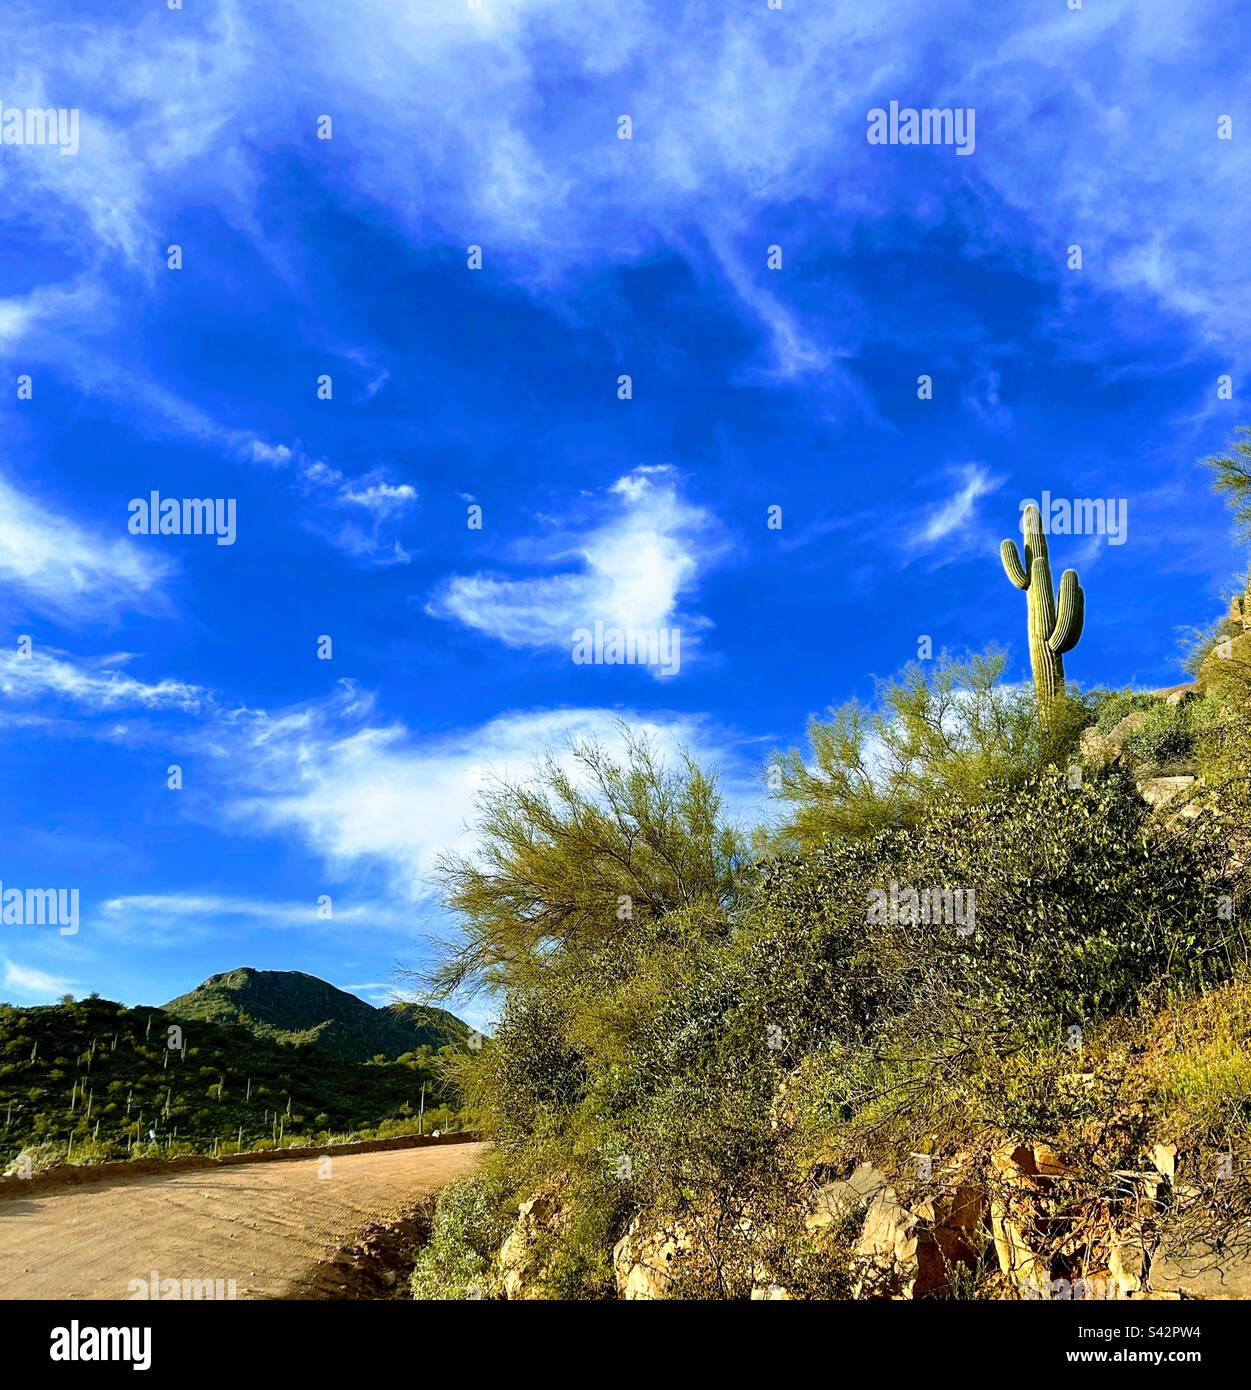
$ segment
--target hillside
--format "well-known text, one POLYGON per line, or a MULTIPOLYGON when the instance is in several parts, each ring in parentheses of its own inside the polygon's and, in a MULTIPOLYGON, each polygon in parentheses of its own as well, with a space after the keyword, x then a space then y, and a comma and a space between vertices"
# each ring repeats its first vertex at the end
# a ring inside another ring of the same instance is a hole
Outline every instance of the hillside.
POLYGON ((412 1051, 401 1061, 364 1064, 347 1060, 308 1042, 281 1041, 238 1024, 189 1019, 186 1014, 95 999, 25 1009, 0 1004, 0 1170, 25 1149, 38 1165, 64 1160, 71 1148, 74 1161, 170 1153, 263 1148, 282 1143, 417 1132, 424 1084, 424 1129, 456 1127, 455 1096, 443 1086, 436 1055, 412 1051))
MULTIPOLYGON (((504 996, 494 1037, 458 1069, 495 1141, 481 1173, 442 1192, 412 1280, 415 1297, 533 1299, 1201 1299, 1251 1297, 1251 646, 1251 590, 1196 638, 1185 667, 1194 680, 1160 690, 1079 688, 1060 665, 1082 631, 1086 598, 1072 569, 1053 593, 1037 508, 1024 517, 1028 571, 1010 539, 1000 550, 1004 570, 1025 599, 1034 689, 1012 682, 1001 650, 915 663, 878 687, 873 706, 854 700, 808 723, 808 747, 774 755, 779 814, 746 842, 698 762, 661 765, 640 742, 617 753, 580 743, 530 781, 495 786, 478 823, 478 844, 446 870, 463 935, 443 967, 449 987, 490 981, 504 996)), ((1246 474, 1244 520, 1251 535, 1251 474, 1246 474)))
POLYGON ((166 1003, 165 1010, 179 1018, 244 1025, 258 1035, 283 1042, 313 1043, 344 1060, 362 1062, 381 1057, 391 1060, 426 1046, 436 1052, 447 1045, 463 1050, 471 1029, 462 1021, 444 1010, 408 1003, 379 1009, 323 980, 298 971, 265 971, 244 967, 213 976, 193 990, 166 1003))

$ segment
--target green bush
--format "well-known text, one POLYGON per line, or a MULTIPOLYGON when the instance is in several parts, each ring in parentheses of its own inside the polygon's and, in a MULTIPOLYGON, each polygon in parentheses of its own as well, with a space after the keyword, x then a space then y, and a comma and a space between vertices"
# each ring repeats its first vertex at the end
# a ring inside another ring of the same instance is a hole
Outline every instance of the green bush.
POLYGON ((805 1026, 842 1043, 873 1037, 911 1012, 940 1036, 959 1028, 965 1015, 981 1029, 1000 1027, 1043 1033, 1132 1006, 1143 988, 1164 977, 1191 984, 1219 977, 1225 967, 1228 925, 1218 914, 1218 894, 1206 870, 1220 832, 1197 821, 1186 834, 1157 822, 1137 796, 1130 775, 1114 771, 1072 788, 1054 773, 977 806, 935 808, 928 822, 917 830, 889 832, 861 845, 839 846, 779 862, 769 870, 754 917, 762 923, 755 947, 772 983, 762 998, 786 1028, 805 1026), (936 922, 871 921, 865 905, 893 882, 903 889, 972 891, 972 931, 939 900, 936 922))
POLYGON ((1095 726, 1100 734, 1106 734, 1128 715, 1141 710, 1152 710, 1162 703, 1150 693, 1138 692, 1126 688, 1118 691, 1098 691, 1094 695, 1096 717, 1095 726))
POLYGON ((435 1207, 430 1242, 419 1251, 412 1276, 412 1297, 422 1300, 450 1300, 489 1297, 493 1261, 510 1229, 517 1209, 508 1202, 512 1189, 504 1180, 475 1174, 455 1181, 440 1192, 435 1207))
POLYGON ((1093 718, 1093 702, 1071 688, 1051 705, 1046 725, 1041 724, 1033 691, 1005 679, 1006 655, 994 647, 960 661, 943 652, 932 664, 913 663, 894 679, 879 682, 871 707, 854 700, 808 723, 808 748, 774 755, 767 780, 784 809, 783 823, 774 835, 759 838, 759 848, 811 849, 833 839, 863 839, 886 830, 921 824, 934 798, 974 805, 1005 785, 1018 785, 1053 765, 1066 766, 1076 751, 1081 731, 1093 718))
POLYGON ((1198 702, 1185 702, 1172 707, 1157 699, 1147 710, 1146 719, 1141 728, 1125 738, 1122 747, 1125 754, 1132 762, 1157 771, 1163 771, 1178 765, 1191 763, 1195 750, 1195 728, 1198 702))

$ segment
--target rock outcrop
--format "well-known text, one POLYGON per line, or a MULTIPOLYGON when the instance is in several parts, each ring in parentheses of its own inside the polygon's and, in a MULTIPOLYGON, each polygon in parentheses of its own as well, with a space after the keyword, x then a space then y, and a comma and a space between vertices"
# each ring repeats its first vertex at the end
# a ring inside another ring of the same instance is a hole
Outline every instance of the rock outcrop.
POLYGON ((1178 775, 1146 778, 1136 782, 1137 791, 1153 809, 1161 810, 1177 802, 1179 814, 1188 819, 1199 814, 1200 808, 1199 804, 1189 799, 1193 794, 1198 784, 1195 775, 1178 775))
POLYGON ((804 1226, 818 1239, 835 1233, 852 1234, 853 1295, 858 1298, 922 1298, 951 1292, 962 1269, 971 1270, 978 1261, 984 1217, 983 1193, 977 1183, 958 1171, 940 1173, 919 1199, 905 1206, 886 1176, 866 1163, 853 1170, 847 1178, 826 1183, 817 1190, 804 1226))
POLYGON ((543 1265, 544 1245, 557 1235, 569 1218, 570 1209, 554 1195, 540 1194, 520 1204, 518 1220, 501 1247, 498 1258, 498 1277, 500 1289, 508 1300, 524 1300, 542 1297, 541 1285, 545 1271, 543 1265))
POLYGON ((1149 719, 1147 710, 1135 710, 1125 716, 1106 733, 1102 734, 1093 726, 1083 730, 1080 740, 1080 752, 1085 761, 1097 764, 1105 764, 1120 760, 1123 756, 1124 743, 1130 736, 1141 731, 1149 719))
MULTIPOLYGON (((924 1178, 898 1182, 871 1164, 862 1164, 812 1190, 803 1228, 814 1245, 843 1270, 843 1284, 855 1299, 915 1299, 968 1296, 1037 1300, 1102 1299, 1251 1298, 1251 1210, 1227 1232, 1214 1231, 1198 1172, 1211 1166, 1212 1155, 1180 1154, 1172 1143, 1144 1141, 1135 1164, 1125 1168, 1124 1148, 1087 1153, 1080 1164, 1044 1142, 1002 1144, 956 1157, 924 1178)), ((708 1276, 707 1249, 715 1226, 724 1240, 725 1224, 694 1212, 681 1221, 640 1211, 611 1252, 617 1297, 656 1302, 682 1296, 708 1276)), ((543 1297, 553 1251, 573 1211, 568 1200, 548 1192, 521 1204, 516 1223, 499 1251, 494 1292, 513 1300, 543 1297)), ((744 1259, 725 1287, 730 1297, 786 1302, 797 1296, 767 1263, 778 1231, 739 1214, 729 1221, 744 1259)), ((1135 1118, 1137 1111, 1112 1116, 1114 1125, 1135 1118)))
POLYGON ((641 1217, 635 1217, 626 1233, 613 1249, 613 1265, 619 1297, 630 1300, 662 1300, 670 1297, 675 1278, 683 1260, 689 1256, 692 1246, 691 1232, 676 1224, 662 1224, 649 1227, 641 1217))

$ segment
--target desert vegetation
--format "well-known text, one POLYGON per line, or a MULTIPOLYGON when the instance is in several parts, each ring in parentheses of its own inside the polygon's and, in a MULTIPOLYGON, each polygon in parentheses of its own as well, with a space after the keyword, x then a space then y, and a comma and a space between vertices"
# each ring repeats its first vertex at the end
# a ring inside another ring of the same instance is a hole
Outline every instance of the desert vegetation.
MULTIPOLYGON (((1075 1288, 1117 1297, 1195 1293, 1212 1271, 1244 1270, 1251 1228, 1242 1172, 1251 1138, 1251 976, 1245 922, 1251 807, 1251 634, 1245 597, 1194 642, 1190 684, 1167 691, 1085 690, 1066 680, 1061 660, 1081 635, 1084 596, 1074 574, 1053 595, 1044 539, 1036 524, 1003 564, 1028 597, 1034 689, 1008 683, 1002 649, 914 664, 880 688, 874 704, 852 702, 811 721, 806 749, 778 752, 764 772, 779 814, 764 828, 730 824, 712 771, 687 758, 666 765, 645 741, 629 737, 623 757, 583 744, 547 761, 533 781, 493 787, 482 800, 477 852, 444 864, 446 897, 464 929, 429 980, 435 991, 491 990, 500 1001, 499 1026, 481 1051, 448 1061, 455 1083, 496 1141, 490 1170, 445 1192, 413 1282, 417 1297, 1058 1297, 1075 1288)), ((1243 526, 1251 519, 1245 439, 1214 469, 1243 526)))
POLYGON ((458 1021, 437 1049, 429 1043, 357 1063, 260 1021, 218 1023, 163 1009, 133 1007, 91 997, 32 1009, 0 1004, 0 1171, 19 1176, 60 1164, 252 1151, 466 1128, 458 1095, 441 1065, 447 1055, 462 1049, 466 1027, 458 1021))

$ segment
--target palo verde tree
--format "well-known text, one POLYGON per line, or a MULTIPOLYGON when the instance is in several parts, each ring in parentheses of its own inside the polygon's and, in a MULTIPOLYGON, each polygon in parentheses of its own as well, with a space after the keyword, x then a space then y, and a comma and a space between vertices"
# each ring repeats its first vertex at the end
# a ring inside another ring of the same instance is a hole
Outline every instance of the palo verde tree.
POLYGON ((486 987, 523 988, 541 979, 563 955, 584 955, 643 924, 684 908, 724 917, 736 901, 745 860, 739 835, 724 822, 718 785, 684 749, 667 765, 649 739, 622 726, 622 760, 594 741, 574 741, 563 756, 547 753, 529 780, 491 784, 480 795, 475 852, 444 856, 437 870, 446 905, 459 917, 461 940, 445 944, 440 963, 422 979, 435 998, 486 987))
POLYGON ((963 805, 981 803, 996 787, 1019 784, 1052 763, 1067 763, 1083 726, 1090 721, 1089 702, 1070 693, 1057 698, 1045 725, 1029 692, 1005 680, 1006 654, 994 646, 960 660, 943 652, 934 663, 911 663, 897 677, 879 682, 872 706, 853 700, 808 723, 808 747, 775 754, 767 777, 771 789, 784 808, 784 818, 765 848, 816 848, 828 841, 865 839, 890 829, 918 825, 938 801, 963 805))
POLYGON ((1226 453, 1203 458, 1202 463, 1213 471, 1215 490, 1224 496, 1234 513, 1235 521, 1242 539, 1251 543, 1251 427, 1239 426, 1235 433, 1235 437, 1226 453))

